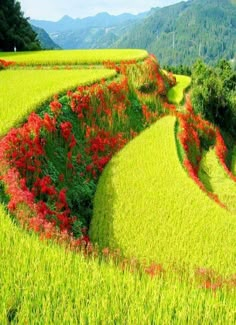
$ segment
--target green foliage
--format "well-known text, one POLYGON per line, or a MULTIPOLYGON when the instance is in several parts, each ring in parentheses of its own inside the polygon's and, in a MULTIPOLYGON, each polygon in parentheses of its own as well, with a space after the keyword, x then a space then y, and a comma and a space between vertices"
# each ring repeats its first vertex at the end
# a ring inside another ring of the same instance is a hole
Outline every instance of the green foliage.
POLYGON ((40 50, 40 45, 37 39, 37 35, 32 29, 26 17, 25 19, 21 10, 21 6, 19 1, 11 0, 6 0, 1 2, 0 11, 0 50, 5 51, 13 51, 15 46, 18 51, 25 51, 40 50))
POLYGON ((181 64, 181 65, 176 66, 162 65, 162 67, 164 70, 169 71, 175 74, 180 75, 191 76, 192 72, 191 67, 181 64))
POLYGON ((225 60, 221 60, 215 67, 209 67, 201 61, 197 61, 193 67, 192 80, 192 102, 196 113, 200 113, 203 117, 235 136, 236 134, 236 94, 236 74, 232 69, 229 63, 225 60))

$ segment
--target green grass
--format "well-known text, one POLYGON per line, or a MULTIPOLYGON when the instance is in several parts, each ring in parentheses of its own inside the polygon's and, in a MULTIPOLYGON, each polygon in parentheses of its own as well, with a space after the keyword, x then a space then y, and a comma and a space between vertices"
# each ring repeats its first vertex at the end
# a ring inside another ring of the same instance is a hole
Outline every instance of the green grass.
POLYGON ((168 99, 170 103, 176 104, 180 104, 182 101, 184 97, 184 93, 186 89, 190 86, 191 82, 191 78, 187 76, 179 75, 175 75, 177 83, 174 87, 169 90, 168 95, 168 99))
POLYGON ((199 173, 199 177, 209 191, 217 194, 221 202, 224 203, 231 212, 236 213, 236 183, 229 177, 224 169, 220 163, 217 157, 214 149, 209 149, 211 150, 203 152, 203 157, 200 164, 199 173))
POLYGON ((90 71, 86 70, 6 70, 0 72, 0 134, 6 133, 12 126, 26 118, 31 111, 33 111, 43 103, 51 98, 53 95, 66 90, 74 88, 79 85, 90 84, 100 80, 103 78, 109 78, 113 77, 117 74, 114 70, 104 69, 95 69, 90 71))
POLYGON ((100 64, 104 61, 109 61, 118 62, 130 60, 141 60, 147 57, 148 55, 147 51, 143 50, 135 49, 123 49, 125 50, 117 49, 97 49, 95 50, 67 50, 45 51, 23 52, 15 52, 17 53, 7 52, 9 53, 0 52, 0 58, 5 60, 14 61, 18 63, 23 63, 27 65, 48 65, 77 64, 100 64))
POLYGON ((140 259, 153 260, 168 267, 174 264, 191 270, 197 266, 213 269, 223 274, 235 273, 236 235, 236 218, 213 202, 188 176, 182 167, 177 156, 174 128, 175 119, 171 116, 162 119, 127 145, 122 151, 111 160, 100 179, 95 197, 94 210, 90 234, 93 241, 102 246, 120 247, 126 256, 136 256, 140 259))

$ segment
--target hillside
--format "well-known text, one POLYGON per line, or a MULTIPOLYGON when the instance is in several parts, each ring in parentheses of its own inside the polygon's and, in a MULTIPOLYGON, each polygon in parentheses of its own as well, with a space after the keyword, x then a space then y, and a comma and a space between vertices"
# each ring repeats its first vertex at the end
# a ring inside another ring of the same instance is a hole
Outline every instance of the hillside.
POLYGON ((117 41, 131 28, 136 21, 141 20, 149 14, 147 13, 143 13, 136 15, 126 13, 116 16, 103 12, 91 17, 87 17, 82 19, 74 19, 66 15, 56 22, 40 20, 31 20, 31 24, 44 29, 59 46, 65 49, 97 48, 109 48, 117 41))
POLYGON ((60 45, 59 47, 50 37, 47 32, 43 29, 32 25, 32 29, 37 33, 37 39, 39 40, 40 44, 43 49, 60 49, 60 45))
POLYGON ((187 2, 183 2, 160 9, 156 9, 151 16, 147 17, 137 24, 117 41, 113 46, 120 48, 130 47, 133 48, 144 48, 157 56, 162 64, 176 65, 181 64, 192 64, 199 56, 206 60, 206 62, 211 63, 216 62, 219 58, 224 57, 231 60, 236 52, 236 44, 235 40, 236 30, 236 5, 234 1, 226 0, 207 0, 203 2, 202 0, 190 0, 187 2))
POLYGON ((74 30, 69 31, 57 32, 50 33, 51 38, 57 43, 64 49, 81 49, 86 48, 84 49, 105 48, 111 48, 112 44, 119 40, 122 35, 130 28, 133 26, 133 21, 131 21, 117 26, 105 27, 90 27, 74 30))

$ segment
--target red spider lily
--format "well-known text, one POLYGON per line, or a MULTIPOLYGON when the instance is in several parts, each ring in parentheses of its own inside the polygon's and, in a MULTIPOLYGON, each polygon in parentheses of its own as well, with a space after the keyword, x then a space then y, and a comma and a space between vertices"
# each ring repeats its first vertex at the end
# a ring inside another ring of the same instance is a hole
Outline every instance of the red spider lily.
POLYGON ((145 272, 151 276, 152 277, 163 274, 164 273, 164 269, 163 269, 162 265, 153 263, 153 265, 152 263, 149 267, 145 268, 145 272))
POLYGON ((56 131, 56 119, 54 118, 52 118, 46 113, 44 116, 43 122, 45 127, 47 130, 47 131, 51 133, 56 131))
POLYGON ((68 140, 71 135, 72 129, 72 124, 69 122, 63 122, 60 124, 61 134, 62 132, 62 137, 66 140, 68 140))
POLYGON ((75 136, 72 134, 70 138, 69 147, 71 150, 76 146, 77 142, 75 136))
POLYGON ((10 67, 8 66, 14 65, 17 63, 13 61, 8 61, 1 59, 0 60, 0 66, 3 66, 5 68, 10 67))
POLYGON ((103 64, 106 68, 111 69, 117 70, 115 71, 118 73, 120 73, 121 69, 120 70, 120 66, 113 62, 108 60, 109 61, 104 61, 103 64))
POLYGON ((59 192, 58 197, 59 202, 61 202, 65 208, 66 207, 67 207, 66 193, 67 189, 63 189, 59 192))
POLYGON ((226 164, 227 151, 228 151, 223 138, 218 128, 216 131, 216 144, 215 149, 217 157, 218 157, 221 164, 228 175, 232 180, 236 181, 236 176, 234 176, 232 172, 229 169, 226 164))
POLYGON ((142 105, 142 113, 144 117, 147 122, 151 122, 150 121, 152 115, 147 106, 148 105, 142 105))
MULTIPOLYGON (((126 143, 130 137, 134 137, 137 133, 132 130, 126 130, 128 123, 126 123, 126 108, 129 104, 128 94, 129 88, 127 76, 128 71, 127 66, 135 64, 135 60, 122 63, 115 67, 119 72, 124 74, 118 82, 107 83, 104 79, 101 83, 90 86, 79 86, 75 92, 69 91, 67 95, 71 110, 78 118, 78 126, 81 130, 83 147, 73 132, 73 127, 71 123, 64 120, 65 114, 60 114, 62 106, 56 95, 50 105, 50 109, 53 114, 47 112, 42 119, 37 114, 32 114, 27 122, 22 128, 12 131, 2 139, 0 149, 1 169, 8 168, 14 165, 18 173, 13 185, 8 187, 9 192, 12 197, 8 206, 20 217, 20 204, 24 205, 29 211, 19 218, 27 224, 30 229, 40 232, 41 238, 54 239, 60 242, 64 240, 74 247, 84 243, 91 249, 89 239, 85 232, 78 241, 72 238, 71 231, 74 220, 68 205, 66 189, 62 189, 60 183, 65 182, 65 177, 63 173, 56 177, 44 176, 47 146, 54 137, 66 140, 66 146, 63 150, 67 156, 65 168, 72 169, 67 175, 73 176, 78 172, 73 159, 75 157, 78 164, 87 164, 86 172, 79 172, 80 176, 84 178, 84 182, 90 182, 92 177, 96 180, 114 153, 121 149, 126 143), (118 117, 119 123, 118 129, 114 123, 118 117), (48 133, 55 132, 54 136, 47 137, 48 133)), ((156 79, 157 87, 161 82, 157 62, 150 58, 150 76, 156 79), (155 66, 155 73, 151 74, 151 65, 155 66)), ((157 118, 157 113, 152 113, 146 105, 145 114, 147 119, 151 121, 157 118)), ((6 178, 2 178, 6 184, 10 183, 6 173, 6 178)))
POLYGON ((58 193, 57 192, 55 188, 52 184, 52 182, 51 177, 47 175, 48 176, 44 176, 42 179, 38 178, 34 184, 34 188, 35 187, 40 189, 40 193, 49 195, 50 196, 54 196, 58 193))
POLYGON ((50 107, 51 111, 55 114, 56 117, 61 111, 62 105, 58 100, 57 96, 54 96, 54 100, 50 103, 50 107))

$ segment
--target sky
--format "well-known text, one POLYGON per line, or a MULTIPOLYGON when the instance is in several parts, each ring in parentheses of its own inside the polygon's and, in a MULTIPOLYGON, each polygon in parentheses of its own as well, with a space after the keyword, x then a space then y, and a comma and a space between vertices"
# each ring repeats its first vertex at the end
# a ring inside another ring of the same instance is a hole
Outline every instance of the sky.
POLYGON ((116 15, 123 13, 131 13, 135 14, 147 11, 154 7, 161 7, 173 4, 182 1, 180 0, 112 0, 46 0, 17 0, 20 2, 22 11, 24 12, 24 16, 34 19, 57 21, 65 15, 69 15, 73 18, 81 18, 95 15, 100 12, 107 12, 111 14, 116 15))

